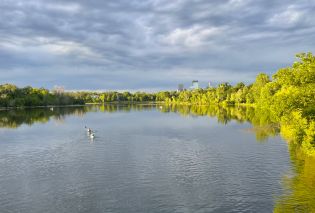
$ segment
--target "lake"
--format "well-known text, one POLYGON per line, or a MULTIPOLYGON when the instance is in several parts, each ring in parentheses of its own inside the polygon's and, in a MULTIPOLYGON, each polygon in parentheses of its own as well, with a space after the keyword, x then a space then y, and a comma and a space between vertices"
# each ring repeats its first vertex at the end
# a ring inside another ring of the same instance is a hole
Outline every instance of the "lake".
POLYGON ((254 109, 230 109, 193 107, 172 107, 152 105, 108 105, 102 106, 72 107, 0 111, 0 212, 129 212, 264 212, 281 211, 286 209, 309 210, 314 206, 314 166, 305 168, 305 160, 294 156, 293 151, 279 135, 279 127, 275 124, 255 119, 254 109), (84 126, 90 127, 95 133, 95 138, 90 138, 84 126), (305 178, 310 182, 306 185, 305 178), (309 175, 305 169, 310 169, 309 175))

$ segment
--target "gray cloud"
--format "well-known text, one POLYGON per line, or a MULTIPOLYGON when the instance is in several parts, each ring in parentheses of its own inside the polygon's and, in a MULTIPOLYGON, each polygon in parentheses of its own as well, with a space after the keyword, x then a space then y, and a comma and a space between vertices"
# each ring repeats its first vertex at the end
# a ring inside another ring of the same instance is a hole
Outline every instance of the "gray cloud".
POLYGON ((188 85, 191 80, 198 79, 205 84, 208 80, 214 83, 225 81, 234 83, 240 81, 251 82, 257 73, 263 71, 271 74, 281 67, 291 65, 297 52, 314 51, 315 45, 313 37, 315 31, 314 16, 315 3, 305 0, 298 1, 228 0, 179 0, 169 1, 165 0, 95 1, 78 0, 74 1, 67 0, 2 0, 0 6, 0 83, 11 82, 21 86, 30 85, 49 87, 62 84, 69 89, 144 89, 148 90, 167 89, 175 89, 177 84, 182 82, 188 85))

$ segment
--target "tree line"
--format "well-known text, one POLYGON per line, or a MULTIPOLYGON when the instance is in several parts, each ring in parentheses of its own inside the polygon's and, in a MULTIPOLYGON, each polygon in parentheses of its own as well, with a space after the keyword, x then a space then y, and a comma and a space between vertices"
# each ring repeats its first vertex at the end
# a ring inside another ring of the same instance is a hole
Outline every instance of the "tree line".
POLYGON ((292 143, 299 145, 303 151, 310 155, 315 155, 315 57, 310 53, 302 53, 297 55, 298 61, 294 62, 292 66, 280 69, 270 78, 267 74, 261 73, 257 76, 255 82, 249 85, 241 83, 232 86, 228 83, 223 83, 214 88, 203 89, 179 92, 179 93, 164 92, 157 94, 157 99, 170 104, 186 104, 209 105, 213 104, 218 105, 250 105, 269 114, 271 121, 280 124, 280 134, 292 143))
POLYGON ((61 93, 53 91, 51 93, 49 90, 42 88, 35 88, 28 86, 23 88, 19 88, 12 84, 4 84, 0 86, 0 107, 6 107, 4 108, 15 107, 25 107, 38 106, 61 105, 75 105, 84 104, 84 100, 76 97, 69 93, 61 93))

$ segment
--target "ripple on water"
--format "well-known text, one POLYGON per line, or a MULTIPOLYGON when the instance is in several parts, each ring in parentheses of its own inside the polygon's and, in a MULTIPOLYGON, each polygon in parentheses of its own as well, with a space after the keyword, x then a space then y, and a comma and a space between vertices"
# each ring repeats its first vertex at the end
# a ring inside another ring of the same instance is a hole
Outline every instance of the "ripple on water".
POLYGON ((176 212, 257 212, 272 211, 275 196, 281 194, 281 186, 279 181, 284 173, 290 169, 286 145, 277 137, 262 144, 257 143, 253 135, 238 130, 243 124, 222 126, 207 118, 182 117, 172 114, 164 114, 147 111, 140 113, 131 112, 112 117, 105 113, 98 112, 87 114, 82 118, 76 116, 70 117, 64 125, 42 124, 9 132, 6 143, 0 142, 0 207, 5 212, 88 212, 176 212), (95 140, 91 141, 84 130, 79 134, 72 134, 82 128, 86 123, 93 123, 93 128, 98 130, 95 140), (34 132, 42 133, 40 138, 33 137, 34 132), (45 129, 49 126, 49 136, 45 129), (14 133, 18 137, 8 137, 14 133))

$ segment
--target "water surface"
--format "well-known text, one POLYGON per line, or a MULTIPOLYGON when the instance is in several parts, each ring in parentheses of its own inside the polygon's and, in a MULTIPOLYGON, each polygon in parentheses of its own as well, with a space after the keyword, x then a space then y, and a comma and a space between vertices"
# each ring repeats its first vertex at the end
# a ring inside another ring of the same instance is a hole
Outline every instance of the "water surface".
POLYGON ((280 211, 283 205, 289 205, 293 201, 287 198, 292 194, 291 187, 284 187, 284 178, 291 179, 297 172, 293 169, 287 144, 277 134, 277 128, 253 128, 253 124, 234 113, 210 112, 192 112, 183 108, 175 109, 156 106, 115 106, 98 106, 8 111, 0 111, 0 202, 1 212, 166 212, 272 212, 276 206, 280 211), (84 126, 92 128, 97 136, 91 140, 84 126))

